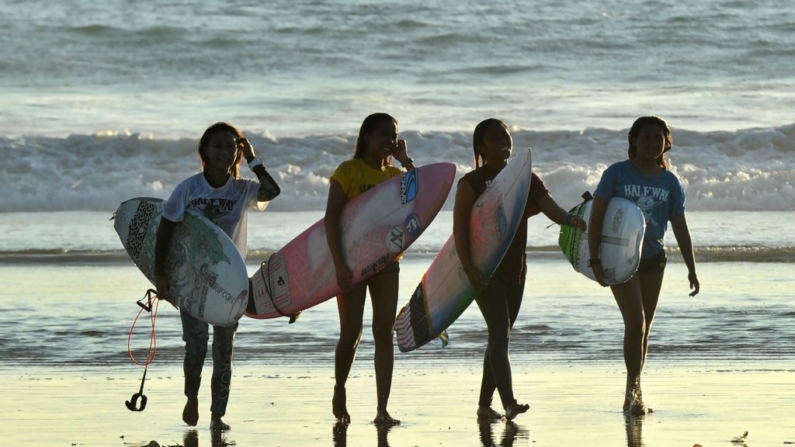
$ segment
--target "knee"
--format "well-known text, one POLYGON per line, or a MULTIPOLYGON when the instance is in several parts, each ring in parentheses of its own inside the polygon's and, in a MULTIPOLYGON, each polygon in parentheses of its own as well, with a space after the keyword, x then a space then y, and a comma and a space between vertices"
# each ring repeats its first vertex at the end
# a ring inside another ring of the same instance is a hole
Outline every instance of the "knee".
POLYGON ((393 343, 393 333, 392 326, 373 326, 373 336, 376 347, 381 346, 391 346, 393 343))
POLYGON ((361 329, 358 331, 341 331, 338 343, 338 348, 350 350, 356 350, 361 340, 362 334, 361 329))
POLYGON ((642 317, 637 319, 630 321, 625 322, 625 332, 626 336, 635 339, 640 339, 644 337, 647 331, 647 326, 645 321, 642 317))
POLYGON ((206 356, 208 349, 207 340, 188 340, 185 345, 185 349, 186 357, 196 358, 202 361, 206 356))

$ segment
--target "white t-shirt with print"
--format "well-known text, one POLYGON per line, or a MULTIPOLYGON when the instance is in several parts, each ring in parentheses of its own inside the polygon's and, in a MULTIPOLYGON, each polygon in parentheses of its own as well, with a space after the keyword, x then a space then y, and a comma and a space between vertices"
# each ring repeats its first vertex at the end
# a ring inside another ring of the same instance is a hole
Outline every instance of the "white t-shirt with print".
POLYGON ((182 222, 186 210, 192 210, 202 214, 222 229, 233 240, 245 260, 246 252, 247 207, 252 206, 260 210, 265 208, 267 202, 258 202, 257 198, 260 185, 258 181, 246 179, 238 179, 231 176, 223 186, 215 188, 209 185, 202 173, 197 173, 177 185, 164 207, 163 217, 174 222, 182 222))

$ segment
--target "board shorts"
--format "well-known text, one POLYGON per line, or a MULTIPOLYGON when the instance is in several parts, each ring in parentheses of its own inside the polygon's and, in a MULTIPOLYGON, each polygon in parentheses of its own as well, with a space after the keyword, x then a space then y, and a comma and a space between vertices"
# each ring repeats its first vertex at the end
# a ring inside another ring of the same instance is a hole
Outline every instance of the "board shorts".
POLYGON ((667 263, 667 259, 665 250, 662 250, 660 253, 652 257, 646 258, 641 258, 637 272, 641 274, 657 274, 662 273, 665 269, 667 263))
POLYGON ((378 275, 387 274, 397 272, 401 271, 400 270, 400 265, 398 261, 393 261, 384 266, 384 268, 377 273, 375 274, 378 275))

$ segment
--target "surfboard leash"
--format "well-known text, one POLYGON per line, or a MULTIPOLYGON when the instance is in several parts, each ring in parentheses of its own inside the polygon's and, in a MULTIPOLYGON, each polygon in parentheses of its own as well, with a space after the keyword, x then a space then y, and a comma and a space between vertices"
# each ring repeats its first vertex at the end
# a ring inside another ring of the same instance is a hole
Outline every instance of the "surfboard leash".
POLYGON ((127 343, 128 354, 134 364, 140 366, 144 366, 144 370, 139 392, 134 394, 130 400, 125 402, 126 407, 131 411, 135 411, 139 412, 144 410, 147 402, 147 398, 143 393, 148 367, 154 360, 157 354, 156 335, 155 325, 159 303, 156 290, 152 289, 148 289, 142 298, 135 303, 141 308, 135 318, 128 334, 128 345, 127 343), (150 342, 147 352, 146 359, 143 364, 136 359, 132 351, 131 345, 131 341, 134 329, 141 315, 145 311, 150 314, 151 327, 150 342))
POLYGON ((266 260, 261 263, 260 274, 267 293, 273 307, 280 316, 289 318, 289 324, 295 323, 302 312, 301 310, 291 315, 283 313, 276 303, 272 292, 271 281, 271 271, 270 273, 271 264, 270 260, 275 255, 275 251, 266 260), (267 262, 267 278, 266 278, 264 266, 267 262))

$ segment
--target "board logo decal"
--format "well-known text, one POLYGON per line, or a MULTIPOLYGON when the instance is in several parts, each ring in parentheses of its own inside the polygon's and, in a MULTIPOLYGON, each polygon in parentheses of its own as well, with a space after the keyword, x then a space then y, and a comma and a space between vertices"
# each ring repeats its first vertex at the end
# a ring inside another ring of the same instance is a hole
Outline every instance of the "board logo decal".
POLYGON ((383 255, 372 263, 364 268, 361 272, 361 276, 365 276, 367 274, 371 272, 378 272, 386 265, 390 255, 383 255))
POLYGON ((418 237, 422 230, 422 224, 419 216, 415 213, 411 213, 405 220, 405 230, 408 235, 413 238, 418 237))
POLYGON ((393 227, 392 228, 387 236, 387 246, 388 250, 392 253, 398 253, 402 251, 405 245, 405 233, 402 227, 398 225, 393 227))
POLYGON ((622 225, 624 218, 624 214, 623 210, 619 209, 617 213, 615 215, 612 224, 612 230, 614 234, 619 232, 620 229, 622 225))
POLYGON ((508 225, 503 206, 500 204, 497 209, 494 216, 495 222, 495 229, 498 240, 502 240, 503 236, 507 234, 508 225))
POLYGON ((401 204, 405 204, 415 199, 417 195, 418 191, 418 177, 417 170, 412 170, 403 174, 401 181, 400 196, 401 194, 401 204))

